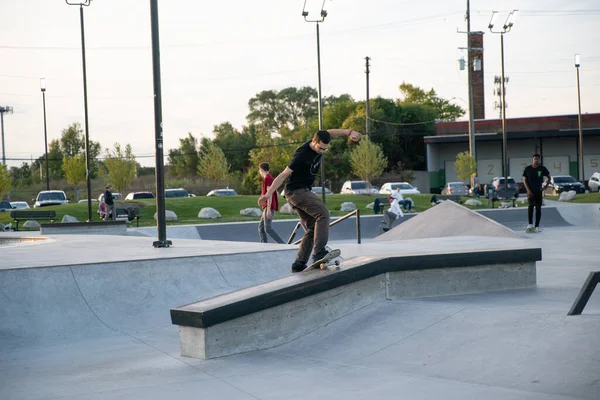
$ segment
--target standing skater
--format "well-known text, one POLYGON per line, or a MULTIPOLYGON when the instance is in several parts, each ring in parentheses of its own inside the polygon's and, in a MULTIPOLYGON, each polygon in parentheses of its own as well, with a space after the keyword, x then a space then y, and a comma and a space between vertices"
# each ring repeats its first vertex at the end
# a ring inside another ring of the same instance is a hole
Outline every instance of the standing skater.
POLYGON ((316 132, 313 138, 298 148, 285 170, 277 176, 265 194, 260 197, 258 201, 259 205, 264 205, 289 176, 285 189, 285 196, 288 202, 297 213, 306 229, 294 262, 291 268, 292 272, 300 272, 304 270, 309 259, 312 249, 313 253, 313 262, 322 259, 328 252, 326 248, 329 230, 329 211, 321 199, 311 191, 316 176, 319 170, 323 154, 328 150, 331 136, 346 136, 355 142, 359 141, 362 135, 358 132, 348 129, 331 129, 316 132))
POLYGON ((547 187, 551 179, 548 169, 540 164, 540 154, 534 154, 532 158, 532 164, 526 167, 523 172, 523 181, 526 188, 529 205, 528 206, 528 224, 525 232, 540 232, 541 230, 539 226, 541 218, 542 193, 547 187), (534 206, 536 211, 535 218, 535 227, 533 224, 533 212, 534 206), (548 178, 547 179, 544 185, 544 177, 548 178))
POLYGON ((399 204, 399 200, 393 194, 389 196, 390 206, 388 210, 383 211, 382 229, 385 233, 390 230, 394 221, 399 218, 404 216, 399 204))
MULTIPOLYGON (((262 205, 263 211, 258 227, 260 242, 263 243, 268 243, 267 234, 273 238, 278 243, 285 243, 273 228, 272 223, 275 213, 278 209, 278 203, 277 192, 274 192, 265 205, 262 205)), ((259 165, 259 172, 263 180, 261 191, 261 195, 265 195, 272 184, 274 180, 269 171, 269 163, 264 162, 259 165)))

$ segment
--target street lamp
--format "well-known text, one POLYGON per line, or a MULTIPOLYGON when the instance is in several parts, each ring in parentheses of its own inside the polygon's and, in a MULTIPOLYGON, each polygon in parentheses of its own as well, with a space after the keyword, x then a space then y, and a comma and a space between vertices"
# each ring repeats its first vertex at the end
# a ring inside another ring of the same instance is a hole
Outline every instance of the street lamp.
POLYGON ((46 180, 46 190, 50 190, 49 183, 49 179, 48 156, 47 134, 46 113, 46 105, 45 98, 46 86, 46 82, 45 78, 40 78, 40 86, 42 94, 43 100, 43 105, 44 127, 45 153, 45 158, 46 180))
MULTIPOLYGON (((319 24, 322 23, 327 15, 327 11, 323 9, 325 0, 322 1, 320 12, 320 18, 310 20, 308 19, 309 13, 306 9, 307 0, 305 0, 304 3, 302 15, 306 22, 312 22, 316 23, 317 43, 317 56, 318 78, 318 114, 319 130, 323 130, 322 106, 321 83, 320 49, 320 43, 319 24)), ((321 172, 322 194, 323 202, 326 203, 325 190, 325 169, 324 162, 325 164, 324 155, 321 158, 321 172)))
POLYGON ((2 165, 6 165, 5 145, 4 144, 4 128, 3 117, 6 112, 8 114, 13 112, 13 108, 9 106, 0 106, 0 119, 2 150, 2 165))
POLYGON ((579 157, 580 171, 581 182, 585 185, 584 165, 583 154, 583 139, 582 134, 581 111, 580 84, 579 74, 580 64, 580 54, 575 54, 574 58, 574 62, 576 69, 577 86, 578 100, 578 122, 579 144, 579 157))
POLYGON ((92 221, 91 198, 91 186, 90 165, 89 142, 88 110, 87 93, 87 78, 86 69, 85 46, 84 23, 83 6, 89 6, 92 0, 65 0, 68 5, 76 5, 80 6, 80 20, 81 32, 82 54, 83 76, 84 103, 85 147, 86 169, 87 200, 88 208, 88 221, 92 221))
POLYGON ((505 88, 504 56, 504 34, 510 32, 515 22, 519 10, 513 10, 508 16, 501 30, 493 31, 494 25, 498 11, 493 11, 493 13, 490 21, 488 27, 491 33, 500 34, 501 36, 501 78, 502 102, 501 106, 502 114, 502 127, 503 153, 502 168, 504 179, 504 190, 507 191, 508 175, 507 143, 506 126, 506 111, 505 88))

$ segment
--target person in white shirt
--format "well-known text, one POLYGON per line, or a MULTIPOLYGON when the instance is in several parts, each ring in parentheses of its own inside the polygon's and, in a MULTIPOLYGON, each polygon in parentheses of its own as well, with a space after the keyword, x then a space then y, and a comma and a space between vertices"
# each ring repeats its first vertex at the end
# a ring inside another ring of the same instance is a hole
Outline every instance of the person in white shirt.
POLYGON ((403 213, 396 198, 390 195, 390 208, 383 211, 383 215, 382 228, 384 232, 388 231, 392 228, 393 221, 401 217, 403 217, 403 213))
POLYGON ((400 191, 400 188, 397 188, 396 191, 392 192, 390 196, 398 201, 398 204, 402 206, 405 211, 411 211, 412 207, 412 203, 408 200, 405 200, 402 195, 400 191))

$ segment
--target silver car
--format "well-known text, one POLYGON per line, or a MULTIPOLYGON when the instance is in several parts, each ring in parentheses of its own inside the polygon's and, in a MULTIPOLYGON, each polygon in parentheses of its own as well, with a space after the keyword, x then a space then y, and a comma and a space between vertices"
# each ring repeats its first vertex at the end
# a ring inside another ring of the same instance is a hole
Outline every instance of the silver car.
POLYGON ((467 196, 469 191, 467 186, 462 182, 448 182, 444 187, 441 193, 443 195, 454 195, 467 196))

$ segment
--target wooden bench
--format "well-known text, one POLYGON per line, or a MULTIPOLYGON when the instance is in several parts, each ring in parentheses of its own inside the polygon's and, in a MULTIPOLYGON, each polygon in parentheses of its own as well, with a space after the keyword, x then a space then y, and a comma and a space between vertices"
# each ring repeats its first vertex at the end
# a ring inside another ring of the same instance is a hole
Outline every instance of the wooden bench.
POLYGON ((450 200, 460 204, 462 202, 461 200, 461 196, 459 195, 440 195, 434 194, 431 199, 431 203, 436 203, 436 204, 442 201, 450 200))
POLYGON ((32 211, 18 210, 16 211, 11 211, 11 217, 16 224, 16 231, 18 231, 19 221, 22 220, 49 220, 53 223, 56 217, 56 211, 40 211, 36 210, 32 211))
POLYGON ((509 201, 511 202, 512 207, 515 207, 516 200, 519 194, 514 190, 500 190, 491 193, 488 197, 488 206, 491 206, 491 208, 494 208, 494 203, 500 201, 500 202, 509 201))
POLYGON ((136 226, 139 227, 139 208, 135 207, 129 207, 125 208, 117 208, 115 209, 116 215, 116 219, 127 217, 128 221, 133 221, 135 218, 136 222, 136 226))
POLYGON ((375 199, 373 207, 374 214, 382 214, 384 209, 384 206, 389 206, 390 203, 387 197, 385 198, 379 198, 375 199))

